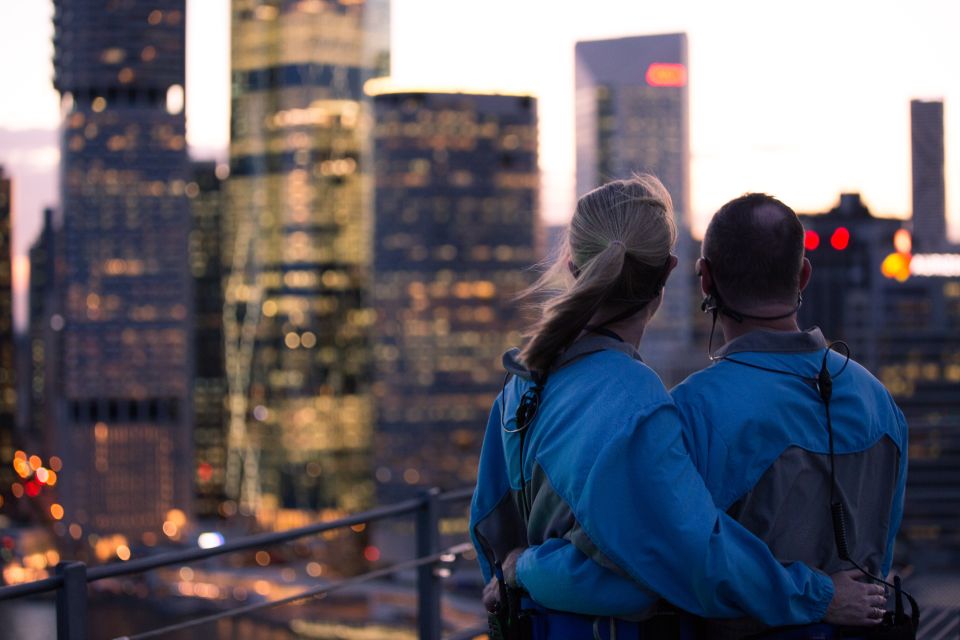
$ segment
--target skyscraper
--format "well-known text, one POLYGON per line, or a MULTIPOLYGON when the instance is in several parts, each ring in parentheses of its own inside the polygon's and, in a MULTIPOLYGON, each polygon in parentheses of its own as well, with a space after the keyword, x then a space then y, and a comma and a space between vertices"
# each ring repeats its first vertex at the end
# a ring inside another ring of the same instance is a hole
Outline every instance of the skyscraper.
POLYGON ((527 96, 455 93, 387 92, 375 97, 376 220, 375 225, 376 392, 378 403, 376 454, 378 496, 386 503, 411 496, 415 487, 434 486, 450 489, 474 484, 483 426, 502 379, 501 355, 506 348, 520 344, 521 315, 514 296, 533 281, 528 267, 540 256, 534 251, 538 186, 536 101, 527 96))
POLYGON ((51 349, 49 342, 51 337, 49 325, 52 312, 52 297, 54 293, 54 235, 53 222, 54 210, 47 207, 44 211, 44 224, 38 237, 29 250, 30 273, 28 318, 30 346, 30 370, 28 428, 34 440, 39 441, 46 436, 45 432, 48 426, 47 411, 52 399, 49 393, 47 352, 51 349))
POLYGON ((2 501, 10 500, 9 490, 13 479, 12 466, 14 450, 14 437, 16 398, 16 390, 14 376, 14 342, 12 301, 13 297, 11 263, 11 180, 0 165, 0 509, 3 505, 2 501))
POLYGON ((226 491, 242 513, 255 513, 262 526, 281 527, 306 522, 325 509, 353 511, 370 502, 373 490, 369 452, 373 413, 370 380, 371 361, 370 252, 369 104, 363 93, 363 83, 389 69, 389 20, 387 0, 272 2, 234 0, 232 12, 232 64, 231 177, 227 184, 224 257, 227 276, 224 323, 229 401, 226 491))
POLYGON ((911 100, 912 210, 913 241, 919 251, 933 252, 943 249, 946 243, 944 150, 944 128, 943 101, 911 100))
POLYGON ((201 516, 217 516, 225 499, 224 488, 226 465, 226 382, 224 364, 222 238, 223 193, 221 176, 225 172, 212 161, 192 162, 191 180, 185 188, 190 202, 192 223, 189 248, 191 274, 193 278, 194 334, 196 361, 193 383, 195 474, 195 512, 201 516))
POLYGON ((105 3, 100 0, 55 0, 54 86, 62 96, 61 188, 62 226, 57 245, 58 312, 50 320, 58 334, 57 398, 50 415, 54 452, 63 458, 63 472, 58 487, 65 512, 64 521, 94 532, 118 532, 131 537, 158 531, 171 508, 189 508, 191 471, 191 288, 187 247, 190 219, 185 191, 188 173, 184 132, 185 0, 131 0, 105 3))
MULTIPOLYGON (((576 147, 577 151, 576 185, 578 197, 609 180, 627 178, 637 171, 651 173, 660 178, 672 196, 679 234, 676 251, 682 267, 693 263, 693 243, 690 235, 687 37, 681 33, 581 42, 577 43, 575 54, 576 147)), ((699 365, 689 353, 692 339, 691 304, 694 294, 694 280, 688 270, 680 269, 670 277, 664 303, 647 330, 641 349, 645 357, 667 382, 676 382, 699 365)))

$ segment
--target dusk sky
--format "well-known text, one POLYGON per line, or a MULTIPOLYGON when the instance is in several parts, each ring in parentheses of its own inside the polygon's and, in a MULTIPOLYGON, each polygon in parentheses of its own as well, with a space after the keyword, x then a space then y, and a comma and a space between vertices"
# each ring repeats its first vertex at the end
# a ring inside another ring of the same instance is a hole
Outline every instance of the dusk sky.
MULTIPOLYGON (((909 100, 914 97, 945 99, 948 207, 953 239, 960 239, 960 172, 956 163, 960 140, 960 40, 955 33, 960 14, 955 4, 936 0, 778 3, 763 0, 639 2, 635 0, 596 0, 590 3, 552 0, 392 0, 394 81, 403 87, 524 91, 539 96, 544 218, 553 223, 568 219, 574 199, 573 88, 574 43, 579 40, 684 31, 689 37, 692 200, 695 233, 700 234, 711 212, 726 200, 746 191, 762 190, 777 195, 799 211, 821 211, 832 207, 841 191, 860 191, 873 212, 904 217, 910 209, 909 100)), ((51 4, 44 0, 0 0, 0 161, 15 180, 16 251, 22 255, 36 234, 42 206, 56 203, 58 99, 51 85, 51 4)), ((188 137, 196 157, 224 157, 228 136, 229 0, 188 0, 188 137)))

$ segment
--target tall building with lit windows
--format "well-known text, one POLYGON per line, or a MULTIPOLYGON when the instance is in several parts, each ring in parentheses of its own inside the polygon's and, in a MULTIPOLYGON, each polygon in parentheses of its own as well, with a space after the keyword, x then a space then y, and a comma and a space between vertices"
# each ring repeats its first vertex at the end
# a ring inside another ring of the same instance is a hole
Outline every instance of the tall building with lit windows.
POLYGON ((61 185, 62 225, 57 235, 57 308, 50 325, 57 334, 56 400, 49 415, 53 436, 53 452, 64 460, 57 488, 64 508, 63 522, 78 525, 70 531, 125 534, 132 543, 158 534, 171 508, 189 509, 192 460, 190 382, 192 368, 191 287, 187 246, 191 217, 186 194, 188 167, 184 133, 185 0, 54 0, 54 85, 62 98, 61 185))
POLYGON ((646 331, 641 350, 645 358, 661 375, 668 384, 677 382, 702 364, 690 353, 693 334, 690 304, 695 294, 695 280, 689 268, 695 258, 693 241, 690 232, 690 208, 687 39, 684 33, 577 42, 575 53, 576 165, 576 187, 578 197, 610 180, 627 178, 637 172, 653 173, 662 181, 672 196, 679 236, 676 250, 680 266, 669 279, 663 304, 646 331))
POLYGON ((532 282, 530 267, 540 256, 534 251, 538 185, 536 101, 529 96, 456 93, 388 92, 375 96, 375 230, 376 388, 378 415, 375 443, 378 496, 385 503, 405 498, 425 487, 457 488, 474 484, 484 424, 502 380, 501 353, 521 343, 522 321, 514 296, 532 282))
POLYGON ((225 499, 224 486, 226 467, 226 382, 224 361, 223 314, 224 304, 222 254, 223 182, 227 167, 211 161, 199 161, 191 164, 191 178, 186 187, 186 194, 190 201, 192 223, 189 242, 190 271, 193 279, 195 364, 192 393, 194 422, 193 434, 195 459, 195 512, 202 517, 217 516, 225 499))
POLYGON ((911 122, 912 200, 912 232, 914 244, 923 251, 934 252, 946 248, 945 188, 944 101, 932 101, 912 100, 910 104, 911 122))
POLYGON ((227 511, 255 514, 262 527, 285 527, 309 521, 326 512, 358 510, 372 500, 370 449, 373 409, 371 390, 371 330, 374 315, 370 305, 370 106, 362 88, 367 80, 389 72, 389 6, 387 0, 234 0, 232 4, 232 88, 230 164, 224 231, 225 299, 224 323, 228 392, 227 511))

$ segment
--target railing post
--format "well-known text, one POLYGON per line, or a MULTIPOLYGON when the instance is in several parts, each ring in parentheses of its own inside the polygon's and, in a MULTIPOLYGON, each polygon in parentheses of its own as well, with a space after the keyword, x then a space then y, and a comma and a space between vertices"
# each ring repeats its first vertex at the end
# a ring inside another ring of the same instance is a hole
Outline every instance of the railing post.
POLYGON ((63 577, 63 583, 57 592, 57 640, 87 640, 87 592, 86 565, 81 562, 62 562, 56 565, 55 572, 63 577))
MULTIPOLYGON (((418 623, 420 640, 439 640, 441 635, 441 611, 440 607, 441 587, 440 580, 435 571, 435 564, 428 564, 418 568, 417 582, 418 596, 418 623)), ((422 503, 417 512, 416 523, 416 551, 419 558, 439 553, 439 513, 437 496, 441 493, 438 488, 432 488, 422 493, 422 503)))

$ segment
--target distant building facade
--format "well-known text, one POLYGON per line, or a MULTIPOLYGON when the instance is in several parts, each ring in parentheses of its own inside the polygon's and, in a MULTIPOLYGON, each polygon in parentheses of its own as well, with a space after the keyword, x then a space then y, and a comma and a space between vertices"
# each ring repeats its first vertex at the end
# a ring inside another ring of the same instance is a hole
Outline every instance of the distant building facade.
POLYGON ((457 488, 474 484, 484 424, 502 380, 501 354, 521 342, 522 318, 514 297, 533 281, 528 267, 541 257, 535 250, 538 186, 536 101, 528 96, 457 93, 391 92, 375 96, 374 146, 376 195, 374 240, 376 335, 375 355, 378 416, 375 443, 378 496, 383 503, 405 498, 426 487, 457 488))
POLYGON ((2 504, 12 500, 10 491, 13 480, 14 435, 16 412, 16 391, 14 375, 15 346, 13 329, 11 251, 11 213, 12 179, 4 173, 4 169, 0 165, 0 501, 0 514, 11 511, 2 504))
POLYGON ((901 220, 873 217, 857 193, 842 193, 838 205, 825 214, 801 215, 805 230, 805 251, 814 269, 810 284, 803 293, 803 300, 799 313, 800 325, 804 327, 815 325, 821 328, 828 339, 842 339, 850 345, 855 358, 870 370, 876 371, 880 356, 877 346, 884 320, 880 315, 880 301, 888 285, 880 270, 884 257, 892 251, 894 234, 903 226, 901 220))
POLYGON ((944 248, 946 242, 945 187, 944 110, 942 101, 930 101, 912 100, 910 105, 911 121, 912 181, 912 228, 913 242, 919 251, 934 252, 944 248))
POLYGON ((224 307, 222 253, 222 223, 224 202, 221 176, 226 166, 218 167, 214 161, 192 162, 190 179, 185 190, 190 202, 192 223, 189 241, 190 270, 193 280, 193 300, 194 334, 196 361, 193 382, 195 478, 195 513, 203 518, 222 515, 222 505, 225 499, 226 447, 226 381, 224 361, 223 311, 224 307))
POLYGON ((576 46, 576 185, 578 197, 607 181, 626 178, 637 172, 653 173, 662 181, 672 196, 679 234, 676 250, 681 267, 671 276, 663 304, 646 332, 641 348, 645 358, 669 383, 676 383, 699 366, 691 351, 693 332, 691 302, 695 296, 695 279, 688 266, 695 259, 690 231, 690 204, 687 45, 686 34, 680 33, 580 42, 576 46))
POLYGON ((224 224, 223 256, 226 273, 224 328, 229 410, 225 485, 229 510, 255 516, 263 527, 284 528, 314 520, 324 513, 357 511, 371 502, 373 494, 370 454, 373 407, 371 388, 371 256, 370 109, 362 87, 368 79, 387 74, 389 67, 389 6, 386 0, 265 3, 253 0, 235 0, 232 5, 232 102, 230 168, 224 224))
POLYGON ((64 520, 85 532, 120 533, 134 541, 141 535, 156 536, 172 508, 189 508, 192 471, 190 376, 192 367, 191 290, 187 245, 190 222, 186 188, 188 176, 184 116, 185 42, 185 0, 134 0, 105 3, 98 0, 55 0, 54 5, 54 85, 62 97, 61 185, 62 227, 58 235, 56 263, 57 309, 50 322, 56 337, 56 397, 49 413, 53 451, 64 459, 58 490, 65 511, 64 520))
POLYGON ((929 567, 938 565, 947 555, 954 562, 960 560, 960 253, 943 256, 915 253, 900 220, 873 217, 856 194, 843 194, 839 206, 823 215, 800 215, 806 230, 806 254, 813 266, 813 277, 805 292, 800 316, 801 326, 820 325, 829 340, 844 340, 850 345, 852 356, 877 376, 892 393, 908 421, 911 443, 906 506, 898 551, 904 561, 929 567))
POLYGON ((46 208, 43 213, 44 221, 39 235, 29 250, 30 277, 29 282, 28 327, 30 346, 30 378, 28 391, 29 405, 27 420, 28 429, 35 441, 42 441, 48 434, 48 406, 55 400, 49 395, 51 390, 48 380, 48 362, 47 353, 52 350, 49 342, 52 338, 50 324, 55 287, 54 259, 55 255, 54 236, 54 209, 46 208))

